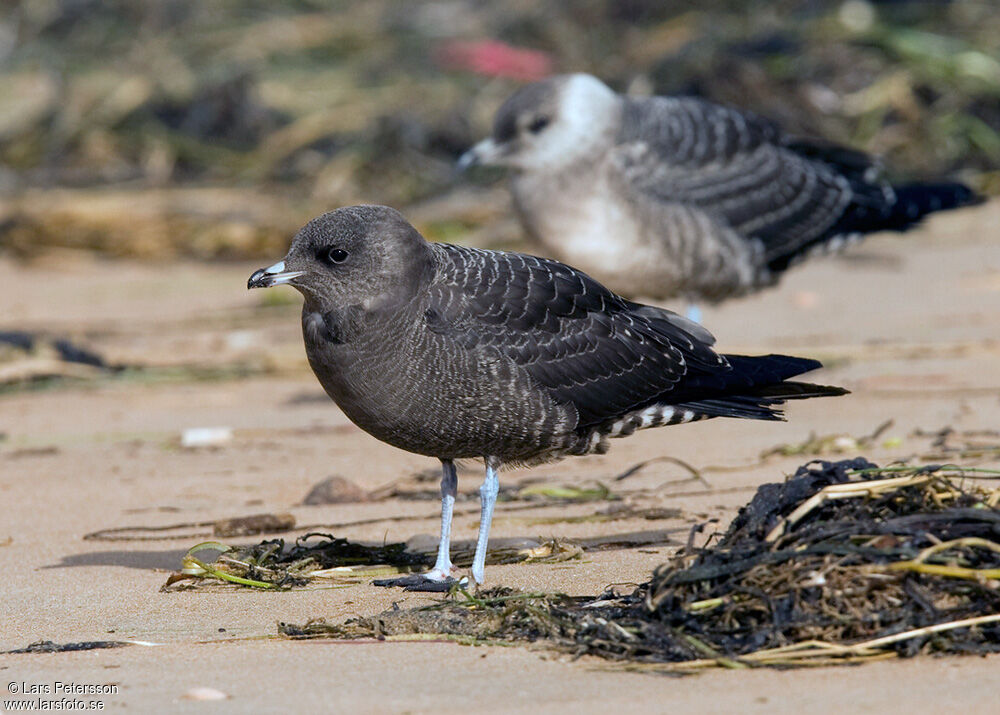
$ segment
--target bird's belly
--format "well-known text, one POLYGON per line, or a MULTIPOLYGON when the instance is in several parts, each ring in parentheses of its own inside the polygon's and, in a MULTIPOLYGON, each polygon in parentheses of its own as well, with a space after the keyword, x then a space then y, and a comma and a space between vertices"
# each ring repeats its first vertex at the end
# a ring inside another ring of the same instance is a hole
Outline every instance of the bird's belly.
POLYGON ((665 261, 660 243, 645 240, 629 211, 617 201, 602 198, 580 200, 538 212, 535 232, 543 244, 560 260, 588 273, 614 291, 627 296, 663 297, 675 294, 679 288, 679 277, 670 261, 665 261))
POLYGON ((568 184, 558 191, 542 192, 532 178, 522 177, 514 183, 515 202, 528 231, 556 258, 586 272, 614 291, 629 298, 663 299, 680 296, 713 301, 740 294, 766 281, 752 242, 745 240, 696 207, 665 203, 655 212, 644 212, 626 200, 607 182, 596 179, 587 187, 581 180, 568 184))
POLYGON ((367 352, 351 356, 349 347, 307 346, 307 355, 320 383, 351 421, 376 438, 406 451, 443 458, 499 457, 505 461, 528 461, 572 430, 576 420, 565 410, 535 388, 517 368, 502 360, 439 351, 433 360, 415 361, 405 354, 367 352))

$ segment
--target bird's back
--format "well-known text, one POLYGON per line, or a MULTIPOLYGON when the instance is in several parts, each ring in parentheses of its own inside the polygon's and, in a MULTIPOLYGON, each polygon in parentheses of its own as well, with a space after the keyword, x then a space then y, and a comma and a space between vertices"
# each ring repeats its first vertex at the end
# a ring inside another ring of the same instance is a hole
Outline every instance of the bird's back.
MULTIPOLYGON (((713 245, 722 252, 734 239, 750 247, 745 253, 733 255, 733 259, 751 262, 756 283, 768 282, 766 265, 773 257, 795 251, 815 241, 834 225, 853 199, 850 181, 832 168, 788 148, 780 130, 767 120, 694 98, 655 98, 629 101, 614 161, 639 210, 666 223, 671 211, 687 209, 702 217, 705 227, 700 234, 686 233, 672 237, 677 245, 676 252, 711 256, 713 245)), ((735 293, 755 286, 732 286, 735 293)), ((707 269, 704 259, 693 271, 707 269)))
MULTIPOLYGON (((667 230, 671 213, 688 208, 702 218, 701 230, 662 239, 674 243, 678 261, 699 250, 709 259, 717 252, 723 260, 753 261, 757 284, 766 284, 795 260, 821 248, 844 244, 846 239, 877 230, 905 230, 933 211, 953 208, 975 201, 970 189, 957 183, 917 184, 895 189, 883 177, 878 163, 864 153, 819 142, 795 139, 785 135, 772 123, 754 115, 694 98, 651 98, 627 101, 614 162, 626 188, 653 227, 657 216, 667 230), (734 234, 752 249, 741 256, 730 249, 734 234)), ((733 294, 755 286, 732 284, 733 294)))
POLYGON ((492 455, 505 462, 529 463, 604 450, 606 438, 626 435, 640 428, 718 416, 776 419, 781 415, 772 408, 786 399, 841 393, 837 390, 783 381, 819 365, 813 361, 777 356, 746 358, 721 356, 712 349, 714 339, 705 329, 669 311, 633 303, 617 296, 585 274, 558 262, 521 254, 433 244, 433 269, 404 303, 341 307, 321 316, 307 303, 302 316, 308 360, 326 390, 352 421, 381 440, 412 452, 451 459, 492 455))

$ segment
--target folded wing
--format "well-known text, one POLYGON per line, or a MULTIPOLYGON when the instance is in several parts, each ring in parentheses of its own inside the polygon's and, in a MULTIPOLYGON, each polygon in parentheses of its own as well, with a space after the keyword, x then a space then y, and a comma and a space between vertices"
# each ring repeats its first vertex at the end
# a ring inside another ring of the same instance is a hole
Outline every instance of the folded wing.
POLYGON ((579 416, 578 429, 603 423, 629 411, 662 400, 696 376, 702 377, 731 371, 727 361, 712 349, 713 337, 703 328, 669 311, 637 305, 615 295, 583 273, 554 261, 518 254, 464 248, 440 244, 436 248, 444 254, 438 279, 431 284, 427 323, 430 330, 450 336, 468 350, 496 351, 526 370, 537 383, 547 388, 556 400, 574 405, 579 416))

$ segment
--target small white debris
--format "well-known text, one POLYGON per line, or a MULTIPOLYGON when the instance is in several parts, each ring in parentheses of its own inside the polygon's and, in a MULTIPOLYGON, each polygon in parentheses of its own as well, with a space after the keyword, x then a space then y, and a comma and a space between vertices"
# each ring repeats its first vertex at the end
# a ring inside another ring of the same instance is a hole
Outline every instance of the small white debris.
POLYGON ((219 447, 227 444, 233 440, 233 430, 228 427, 203 427, 201 428, 190 428, 183 431, 181 439, 181 447, 186 448, 219 447))
POLYGON ((810 291, 799 291, 791 295, 791 302, 794 307, 801 310, 810 310, 816 308, 821 302, 820 296, 816 292, 810 291))
POLYGON ((827 581, 824 574, 816 571, 811 571, 806 574, 807 578, 802 584, 803 587, 821 587, 826 585, 827 581))
POLYGON ((837 436, 833 442, 833 447, 836 452, 843 452, 852 451, 858 449, 858 445, 857 440, 849 436, 837 436))
POLYGON ((255 332, 248 330, 236 330, 228 333, 225 339, 227 348, 236 351, 240 351, 250 349, 259 343, 255 332))
POLYGON ((219 690, 213 688, 201 686, 190 689, 181 697, 186 700, 203 701, 219 701, 229 699, 229 695, 219 690))

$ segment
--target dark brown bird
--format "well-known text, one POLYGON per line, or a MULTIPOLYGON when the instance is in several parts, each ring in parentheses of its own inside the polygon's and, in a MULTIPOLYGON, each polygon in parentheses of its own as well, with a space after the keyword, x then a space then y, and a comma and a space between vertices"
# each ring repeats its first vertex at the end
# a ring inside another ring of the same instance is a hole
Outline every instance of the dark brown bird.
POLYGON ((608 438, 628 436, 638 429, 717 417, 781 420, 777 406, 786 400, 845 394, 844 389, 785 380, 821 366, 813 360, 775 355, 752 357, 716 354, 709 331, 669 311, 634 303, 615 295, 587 275, 558 262, 521 254, 428 243, 397 211, 383 206, 357 206, 337 210, 312 220, 297 234, 284 260, 249 277, 248 288, 290 284, 304 295, 302 324, 308 361, 325 390, 353 422, 380 440, 408 451, 439 458, 443 464, 441 540, 436 564, 426 578, 442 582, 452 576, 448 539, 457 484, 454 459, 484 458, 487 478, 481 488, 482 513, 472 578, 481 584, 500 466, 530 464, 606 451, 608 438))

